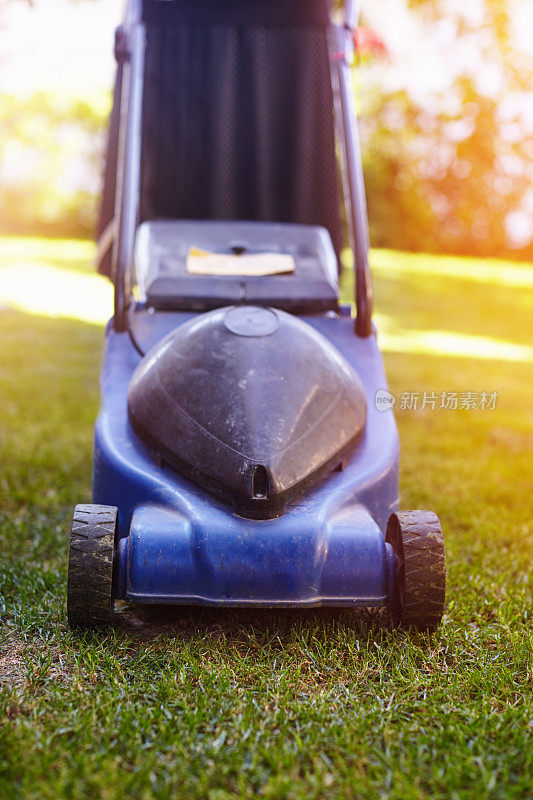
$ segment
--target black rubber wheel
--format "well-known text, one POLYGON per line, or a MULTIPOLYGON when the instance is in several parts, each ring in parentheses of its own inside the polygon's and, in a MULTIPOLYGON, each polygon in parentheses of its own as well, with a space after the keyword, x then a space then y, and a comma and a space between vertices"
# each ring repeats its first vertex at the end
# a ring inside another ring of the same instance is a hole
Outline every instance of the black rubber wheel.
POLYGON ((88 504, 80 504, 75 507, 70 538, 67 591, 67 613, 69 626, 81 628, 92 628, 110 625, 113 620, 114 597, 113 592, 113 561, 118 509, 111 506, 88 504))
POLYGON ((432 630, 440 624, 445 606, 446 576, 446 561, 443 534, 438 517, 432 511, 417 510, 393 513, 388 522, 386 539, 392 546, 395 558, 395 594, 390 603, 390 610, 394 622, 403 627, 415 627, 421 630, 432 630))

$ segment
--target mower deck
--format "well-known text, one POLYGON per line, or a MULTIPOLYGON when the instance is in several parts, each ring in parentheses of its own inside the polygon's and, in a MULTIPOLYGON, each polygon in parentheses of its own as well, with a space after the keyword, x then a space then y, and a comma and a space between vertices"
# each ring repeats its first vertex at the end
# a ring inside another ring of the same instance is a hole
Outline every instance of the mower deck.
MULTIPOLYGON (((392 411, 377 411, 373 399, 376 392, 386 386, 381 354, 374 336, 355 339, 349 315, 340 318, 310 317, 304 320, 329 339, 356 369, 368 399, 366 428, 355 454, 343 471, 334 473, 315 490, 295 503, 279 519, 255 520, 242 517, 166 465, 156 467, 149 448, 129 427, 127 412, 127 387, 141 357, 128 334, 109 329, 102 375, 102 408, 96 425, 93 503, 114 506, 120 497, 117 537, 116 596, 134 601, 176 603, 212 603, 222 605, 384 605, 391 590, 392 549, 385 545, 384 533, 389 517, 398 507, 398 436, 392 411)), ((191 314, 136 311, 131 330, 143 350, 189 319, 191 314)))

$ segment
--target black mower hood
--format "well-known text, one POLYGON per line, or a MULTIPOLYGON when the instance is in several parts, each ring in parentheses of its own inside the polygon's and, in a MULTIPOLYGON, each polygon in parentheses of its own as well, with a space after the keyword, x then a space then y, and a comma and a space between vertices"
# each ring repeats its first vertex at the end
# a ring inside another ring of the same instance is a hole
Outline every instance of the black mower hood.
POLYGON ((257 306, 237 306, 203 314, 177 328, 142 359, 131 380, 128 395, 128 412, 133 429, 165 463, 227 502, 242 516, 269 519, 283 514, 288 503, 302 495, 326 475, 342 467, 355 448, 364 428, 366 416, 365 394, 355 372, 337 350, 310 325, 282 311, 257 306))

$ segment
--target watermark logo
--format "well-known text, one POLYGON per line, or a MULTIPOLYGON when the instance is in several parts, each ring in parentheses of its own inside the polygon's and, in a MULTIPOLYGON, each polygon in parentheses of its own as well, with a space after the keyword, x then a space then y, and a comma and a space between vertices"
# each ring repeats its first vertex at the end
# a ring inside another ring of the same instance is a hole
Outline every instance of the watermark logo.
MULTIPOLYGON (((470 410, 489 411, 495 409, 499 394, 494 391, 475 392, 471 391, 460 392, 448 391, 443 392, 423 391, 412 391, 408 392, 402 392, 399 398, 399 409, 415 411, 428 409, 433 411, 437 409, 448 410, 470 410)), ((398 398, 387 390, 381 389, 376 392, 375 399, 375 406, 378 411, 386 411, 393 408, 398 398)))
POLYGON ((375 399, 375 406, 378 411, 386 411, 393 408, 396 401, 396 397, 387 390, 381 389, 376 392, 375 399))

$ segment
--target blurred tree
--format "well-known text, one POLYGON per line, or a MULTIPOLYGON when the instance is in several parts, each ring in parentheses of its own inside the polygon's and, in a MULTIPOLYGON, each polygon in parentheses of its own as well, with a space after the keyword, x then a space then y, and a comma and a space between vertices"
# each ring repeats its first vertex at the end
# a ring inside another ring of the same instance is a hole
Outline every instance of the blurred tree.
POLYGON ((21 233, 64 235, 93 235, 97 196, 100 184, 101 161, 105 138, 104 132, 109 109, 108 96, 94 98, 90 101, 65 99, 57 95, 40 92, 30 97, 0 96, 0 215, 2 231, 21 233))
MULTIPOLYGON (((365 168, 372 242, 376 245, 409 249, 492 255, 510 255, 533 259, 533 210, 530 206, 533 180, 532 143, 524 120, 531 65, 513 46, 511 35, 510 0, 482 0, 482 22, 463 5, 446 0, 409 0, 410 11, 419 17, 426 35, 436 37, 436 26, 444 19, 456 27, 450 64, 464 47, 477 54, 471 67, 450 71, 449 85, 426 104, 414 100, 405 89, 388 92, 374 85, 374 92, 366 93, 362 114, 365 168), (520 223, 518 233, 510 223, 513 219, 520 223), (498 77, 489 82, 487 75, 498 77)), ((367 58, 363 61, 360 79, 364 83, 367 58)))

